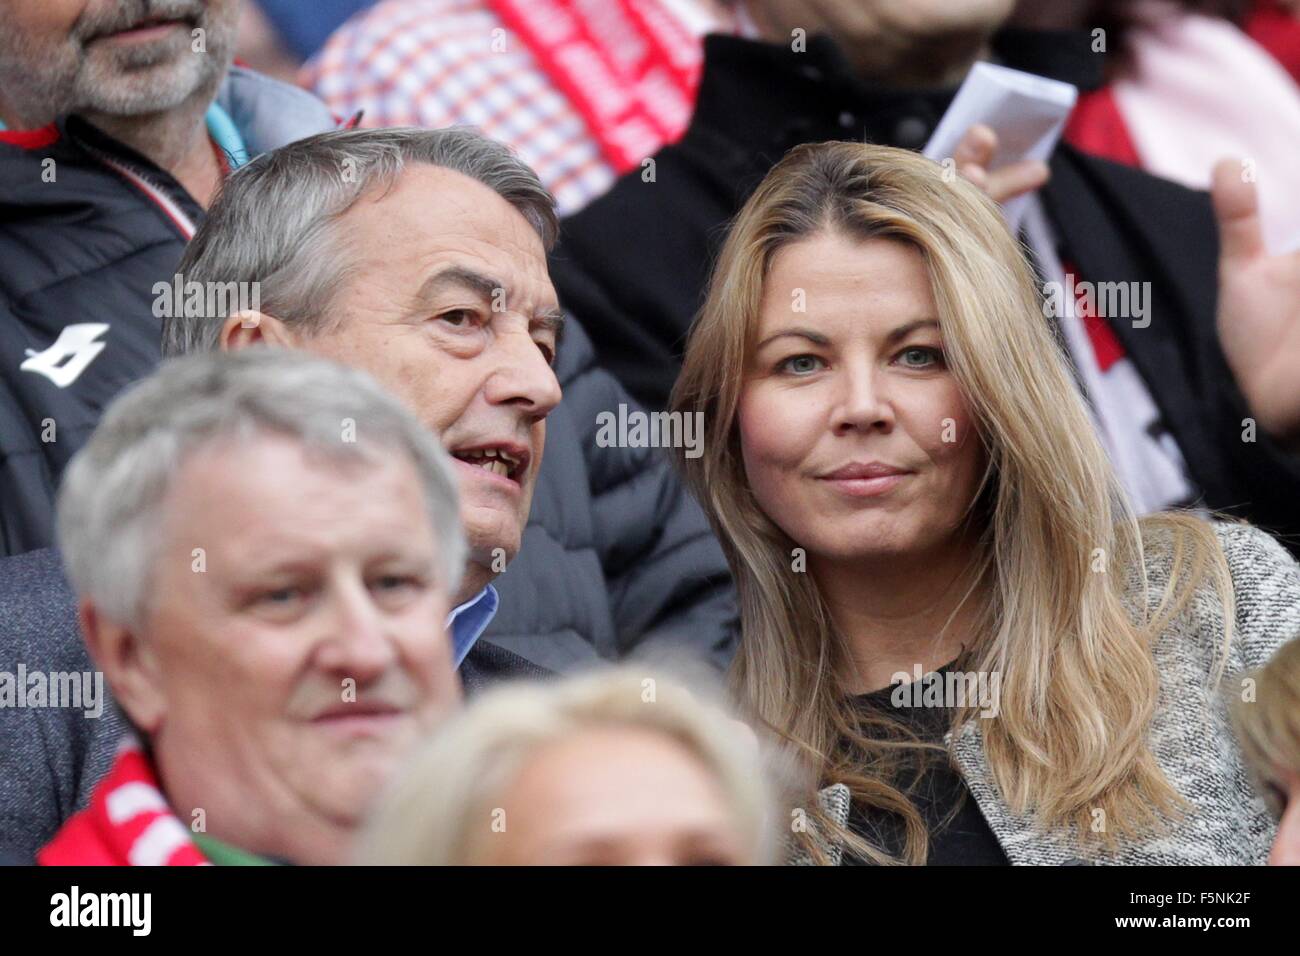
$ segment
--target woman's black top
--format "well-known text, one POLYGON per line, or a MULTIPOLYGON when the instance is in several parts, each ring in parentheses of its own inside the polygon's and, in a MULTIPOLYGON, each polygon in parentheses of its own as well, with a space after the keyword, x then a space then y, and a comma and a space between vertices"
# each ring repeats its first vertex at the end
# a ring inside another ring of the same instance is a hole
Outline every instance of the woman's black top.
MULTIPOLYGON (((1009 861, 956 768, 945 754, 931 751, 907 760, 894 784, 904 790, 915 780, 910 798, 925 820, 929 834, 928 865, 1008 865, 1009 861), (955 806, 957 810, 948 822, 943 822, 955 806)), ((904 695, 903 706, 895 706, 892 700, 895 688, 891 686, 854 698, 862 713, 886 715, 907 726, 920 740, 941 744, 954 715, 951 708, 930 706, 908 706, 910 695, 904 695)), ((868 812, 855 802, 850 814, 850 828, 897 857, 902 857, 906 830, 897 814, 878 811, 868 812)), ((844 853, 843 865, 863 865, 869 863, 844 853)), ((950 665, 921 679, 941 678, 949 669, 950 665)))

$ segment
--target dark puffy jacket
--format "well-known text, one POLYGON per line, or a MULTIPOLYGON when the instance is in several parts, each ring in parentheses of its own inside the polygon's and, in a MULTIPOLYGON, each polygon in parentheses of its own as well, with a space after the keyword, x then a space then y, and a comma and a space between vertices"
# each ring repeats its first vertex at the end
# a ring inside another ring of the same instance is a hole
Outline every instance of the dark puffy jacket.
MULTIPOLYGON (((61 472, 92 431, 106 405, 129 383, 149 374, 160 360, 159 321, 153 314, 153 285, 172 278, 182 250, 203 210, 165 171, 75 117, 37 131, 0 133, 0 554, 13 554, 53 544, 53 498, 61 472)), ((218 99, 254 154, 336 126, 330 111, 305 91, 232 67, 218 99)))
MULTIPOLYGON (((93 429, 104 407, 123 387, 149 373, 160 359, 159 326, 152 307, 154 283, 170 280, 201 209, 167 173, 75 117, 42 131, 0 136, 0 553, 16 553, 53 544, 53 496, 62 470, 93 429), (52 167, 53 182, 41 178, 52 167)), ((547 447, 521 554, 497 584, 502 606, 485 636, 549 669, 562 669, 579 662, 623 656, 638 646, 683 646, 722 665, 733 649, 737 620, 726 564, 699 508, 685 493, 663 454, 644 449, 601 448, 596 445, 597 413, 632 401, 613 378, 594 366, 594 356, 582 328, 571 322, 557 360, 565 399, 549 419, 547 447)), ((230 72, 220 99, 253 154, 335 125, 324 106, 304 92, 236 68, 230 72)))

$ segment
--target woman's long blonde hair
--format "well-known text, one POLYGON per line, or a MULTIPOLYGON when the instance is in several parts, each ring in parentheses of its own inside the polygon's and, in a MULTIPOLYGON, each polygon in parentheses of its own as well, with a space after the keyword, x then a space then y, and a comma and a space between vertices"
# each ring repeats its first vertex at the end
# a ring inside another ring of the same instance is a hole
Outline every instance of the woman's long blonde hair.
MULTIPOLYGON (((928 845, 921 815, 891 779, 899 748, 862 721, 846 684, 851 660, 811 574, 791 572, 792 541, 761 511, 747 483, 736 423, 737 405, 755 335, 765 276, 779 248, 830 230, 857 240, 884 237, 911 244, 924 257, 939 315, 946 360, 974 415, 988 456, 988 473, 971 516, 980 522, 977 564, 991 594, 961 666, 1001 676, 1000 714, 982 723, 984 751, 1002 798, 1014 813, 1030 814, 1042 827, 1070 829, 1083 851, 1157 828, 1186 806, 1159 768, 1147 739, 1160 684, 1150 645, 1210 574, 1232 622, 1231 587, 1225 560, 1210 523, 1192 516, 1169 514, 1137 520, 1118 483, 1041 305, 1033 275, 995 205, 977 189, 914 152, 854 143, 828 143, 796 147, 770 172, 734 221, 692 332, 671 404, 674 411, 703 413, 708 436, 702 456, 684 460, 685 477, 710 516, 737 581, 744 637, 730 677, 741 703, 803 759, 819 786, 845 782, 860 805, 898 814, 905 826, 904 862, 924 861, 928 845), (1148 601, 1143 546, 1154 534, 1173 553, 1173 573, 1157 601, 1148 601)), ((849 832, 832 833, 858 855, 881 862, 895 861, 886 851, 849 832)), ((816 838, 800 837, 806 851, 821 856, 816 838)), ((974 716, 968 707, 956 716, 954 732, 974 716)))

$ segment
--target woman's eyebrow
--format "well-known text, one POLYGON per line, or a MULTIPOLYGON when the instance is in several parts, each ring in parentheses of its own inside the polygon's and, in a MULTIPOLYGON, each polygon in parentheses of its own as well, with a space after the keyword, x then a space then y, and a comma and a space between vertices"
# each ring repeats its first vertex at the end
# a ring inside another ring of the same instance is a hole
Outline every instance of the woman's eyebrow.
POLYGON ((920 329, 930 327, 940 329, 939 320, 930 318, 915 320, 896 327, 887 335, 885 340, 887 344, 894 343, 903 339, 920 329))
POLYGON ((764 347, 768 344, 782 337, 793 337, 805 339, 816 345, 824 347, 830 345, 830 339, 820 333, 801 327, 795 327, 781 330, 766 337, 755 346, 756 350, 764 347))

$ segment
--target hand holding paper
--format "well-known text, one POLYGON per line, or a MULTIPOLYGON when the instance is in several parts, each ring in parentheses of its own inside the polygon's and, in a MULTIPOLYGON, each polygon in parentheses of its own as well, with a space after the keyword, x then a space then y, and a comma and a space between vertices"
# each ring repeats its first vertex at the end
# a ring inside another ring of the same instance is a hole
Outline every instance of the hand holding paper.
MULTIPOLYGON (((960 148, 977 126, 986 126, 994 135, 992 157, 980 165, 990 176, 1006 171, 1006 175, 1000 180, 989 179, 987 184, 1000 190, 1009 183, 1024 183, 1028 168, 1017 165, 1026 161, 1047 162, 1077 98, 1077 89, 1070 84, 982 62, 973 67, 925 148, 924 155, 936 161, 953 158, 961 171, 960 148)), ((989 190, 989 194, 1003 202, 1004 213, 1013 232, 1017 230, 1027 196, 1023 189, 1002 199, 989 190)))

